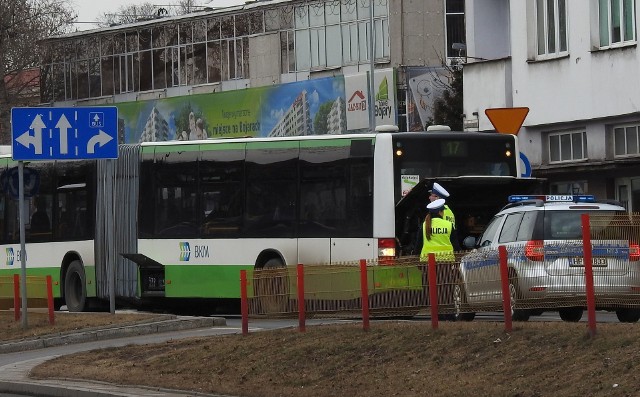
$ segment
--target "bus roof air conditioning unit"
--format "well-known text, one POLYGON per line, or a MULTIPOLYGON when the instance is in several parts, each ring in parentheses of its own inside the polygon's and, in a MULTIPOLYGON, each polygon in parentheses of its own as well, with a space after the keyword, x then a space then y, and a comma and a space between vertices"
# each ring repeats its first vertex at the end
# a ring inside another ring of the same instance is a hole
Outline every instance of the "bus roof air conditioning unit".
POLYGON ((427 127, 427 131, 451 131, 451 129, 449 126, 443 125, 432 125, 427 127))

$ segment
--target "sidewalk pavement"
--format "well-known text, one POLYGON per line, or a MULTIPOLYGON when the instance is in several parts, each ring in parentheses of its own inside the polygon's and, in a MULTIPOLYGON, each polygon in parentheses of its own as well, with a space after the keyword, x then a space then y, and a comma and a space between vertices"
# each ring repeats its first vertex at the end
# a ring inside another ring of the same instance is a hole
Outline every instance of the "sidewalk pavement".
MULTIPOLYGON (((32 379, 28 377, 30 370, 37 365, 56 356, 47 356, 5 365, 0 368, 0 393, 9 393, 24 394, 28 396, 73 397, 121 397, 128 396, 144 397, 148 396, 163 397, 214 396, 195 392, 127 386, 95 381, 59 380, 46 380, 32 379)), ((45 348, 48 347, 149 334, 207 327, 226 326, 226 318, 202 317, 175 317, 171 316, 164 320, 134 325, 120 326, 114 326, 102 329, 92 329, 29 340, 4 343, 0 343, 0 354, 45 348)))

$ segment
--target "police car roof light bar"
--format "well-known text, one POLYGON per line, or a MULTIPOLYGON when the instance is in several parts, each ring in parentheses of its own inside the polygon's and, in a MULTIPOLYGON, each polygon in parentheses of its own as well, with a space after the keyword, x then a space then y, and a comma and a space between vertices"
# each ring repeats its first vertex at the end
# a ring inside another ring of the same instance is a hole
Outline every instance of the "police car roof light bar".
POLYGON ((563 202, 586 203, 596 203, 595 195, 511 195, 508 199, 509 203, 514 203, 523 201, 528 200, 541 200, 545 202, 563 202))

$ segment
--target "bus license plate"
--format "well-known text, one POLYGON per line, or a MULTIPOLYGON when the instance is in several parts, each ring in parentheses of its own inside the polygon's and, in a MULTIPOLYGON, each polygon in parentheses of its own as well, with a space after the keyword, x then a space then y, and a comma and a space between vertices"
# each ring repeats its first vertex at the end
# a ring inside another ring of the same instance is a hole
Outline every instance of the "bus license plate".
MULTIPOLYGON (((569 266, 582 267, 584 266, 584 258, 582 257, 572 257, 570 258, 569 259, 569 266)), ((592 265, 595 267, 600 267, 607 266, 607 258, 595 257, 593 258, 592 259, 592 265)))

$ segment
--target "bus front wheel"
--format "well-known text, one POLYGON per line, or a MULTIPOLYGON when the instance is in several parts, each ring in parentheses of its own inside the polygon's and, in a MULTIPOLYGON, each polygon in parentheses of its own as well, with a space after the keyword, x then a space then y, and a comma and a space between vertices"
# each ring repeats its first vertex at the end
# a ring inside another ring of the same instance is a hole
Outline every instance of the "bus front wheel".
POLYGON ((66 305, 69 312, 80 312, 85 311, 87 299, 86 295, 85 274, 81 262, 77 260, 72 262, 67 270, 65 277, 65 284, 64 288, 66 305))

